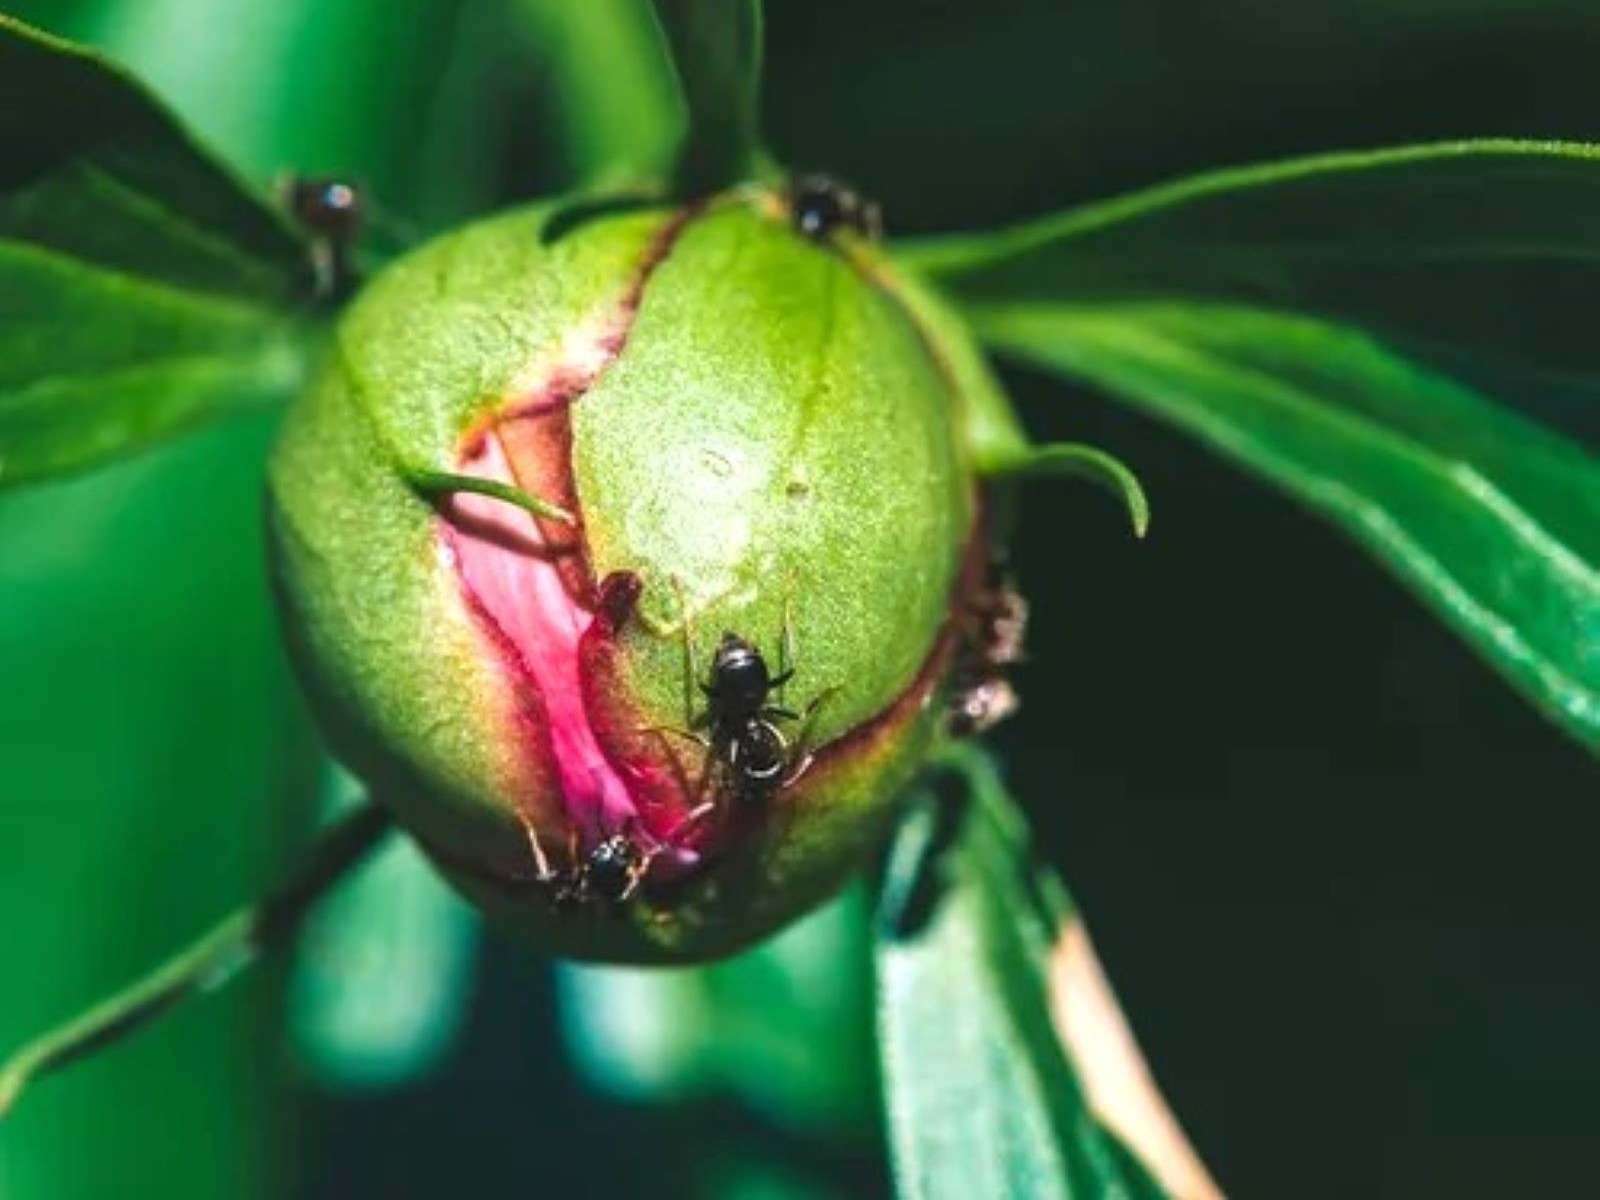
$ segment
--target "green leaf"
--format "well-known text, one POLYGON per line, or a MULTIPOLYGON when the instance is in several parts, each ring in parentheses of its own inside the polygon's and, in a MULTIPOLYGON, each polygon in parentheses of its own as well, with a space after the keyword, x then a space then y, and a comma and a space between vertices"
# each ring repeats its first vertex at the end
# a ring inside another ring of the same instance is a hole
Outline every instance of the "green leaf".
POLYGON ((1531 700, 1589 746, 1600 748, 1600 463, 1590 451, 1513 409, 1548 401, 1558 373, 1574 396, 1600 387, 1600 350, 1585 316, 1600 306, 1600 150, 1585 146, 1482 142, 1320 158, 1209 175, 995 235, 924 244, 909 256, 956 296, 986 344, 1107 392, 1177 426, 1334 521, 1374 552, 1531 700))
POLYGON ((304 251, 289 229, 193 145, 172 118, 132 78, 89 52, 0 17, 0 485, 27 481, 132 451, 206 420, 286 397, 301 378, 307 342, 305 327, 291 309, 303 277, 304 251))
POLYGON ((1158 1196, 1163 1193, 1091 1111, 1079 1073, 1052 1024, 1048 970, 1052 946, 1073 908, 1058 879, 1029 858, 1026 827, 988 759, 973 750, 956 757, 955 794, 922 797, 896 836, 888 859, 878 919, 879 1034, 898 1194, 908 1200, 966 1200, 975 1196, 1037 1198, 1158 1196))
POLYGON ((762 68, 762 10, 760 0, 655 0, 655 11, 670 46, 688 118, 688 135, 680 153, 679 186, 692 193, 713 190, 763 176, 770 170, 760 139, 759 105, 762 68))
POLYGON ((1409 361, 1359 330, 1309 318, 1232 306, 1131 303, 1122 305, 1033 307, 989 313, 982 326, 996 345, 1073 376, 1087 379, 1180 426, 1346 527, 1478 647, 1533 700, 1591 746, 1600 746, 1600 460, 1446 376, 1409 361))
POLYGON ((1186 296, 1283 307, 1351 320, 1387 335, 1447 344, 1556 371, 1582 373, 1600 384, 1600 345, 1584 317, 1600 304, 1600 146, 1491 140, 1328 155, 1213 172, 995 233, 934 239, 902 247, 903 256, 968 305, 1186 296))

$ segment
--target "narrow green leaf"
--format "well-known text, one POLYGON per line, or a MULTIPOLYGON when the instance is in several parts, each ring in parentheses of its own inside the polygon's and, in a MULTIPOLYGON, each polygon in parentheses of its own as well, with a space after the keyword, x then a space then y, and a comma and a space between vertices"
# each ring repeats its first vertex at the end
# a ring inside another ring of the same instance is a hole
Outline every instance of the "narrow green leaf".
POLYGON ((655 0, 656 13, 670 47, 688 118, 688 134, 680 152, 679 183, 689 193, 712 190, 756 178, 770 171, 760 138, 759 106, 762 66, 762 10, 760 0, 655 0))
POLYGON ((326 831, 299 872, 280 888, 224 917, 204 933, 74 1015, 37 1033, 0 1062, 0 1119, 6 1119, 23 1093, 44 1077, 85 1061, 143 1030, 190 999, 201 997, 224 987, 268 953, 293 940, 311 908, 354 869, 392 828, 388 812, 369 802, 326 831))
POLYGON ((404 474, 413 488, 437 502, 459 493, 468 493, 487 496, 515 506, 539 517, 572 525, 576 523, 576 518, 568 510, 519 488, 471 476, 419 467, 405 469, 404 474))
POLYGON ((898 1194, 907 1200, 966 1200, 975 1196, 1050 1198, 1153 1196, 1163 1194, 1092 1113, 1079 1076, 1051 1022, 1048 970, 1051 947, 1072 907, 1058 880, 1029 858, 1026 828, 987 758, 971 751, 957 758, 957 795, 923 796, 891 846, 881 900, 878 950, 879 1032, 898 1194))
POLYGON ((980 327, 996 346, 1076 378, 1089 380, 1183 429, 1333 519, 1373 551, 1537 704, 1590 746, 1600 748, 1600 459, 1434 370, 1409 361, 1361 331, 1309 318, 1233 306, 1145 303, 1077 307, 1041 305, 987 312, 980 327))
POLYGON ((1186 430, 1338 523, 1369 548, 1534 702, 1590 747, 1600 748, 1600 470, 1594 454, 1526 415, 1561 388, 1586 408, 1600 386, 1600 349, 1588 317, 1600 308, 1600 149, 1582 145, 1486 141, 1336 155, 1210 174, 993 235, 946 239, 912 248, 907 256, 955 296, 985 343, 1106 391, 1186 430))
POLYGON ((1375 331, 1499 356, 1552 371, 1583 374, 1600 386, 1600 347, 1587 316, 1600 309, 1600 147, 1579 144, 1484 140, 1327 155, 1213 172, 994 233, 939 238, 904 246, 903 255, 966 305, 1187 296, 1282 307, 1354 320, 1375 331))
POLYGON ((276 216, 194 146, 171 116, 128 75, 92 54, 0 16, 0 487, 92 464, 219 416, 285 397, 300 381, 307 344, 305 327, 292 310, 306 261, 299 241, 276 216))

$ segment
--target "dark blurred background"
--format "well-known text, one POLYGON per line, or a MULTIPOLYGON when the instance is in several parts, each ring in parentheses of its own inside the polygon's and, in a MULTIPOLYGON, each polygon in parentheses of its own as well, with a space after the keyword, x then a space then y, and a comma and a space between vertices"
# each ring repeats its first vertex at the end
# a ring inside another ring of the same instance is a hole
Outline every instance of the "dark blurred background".
MULTIPOLYGON (((1143 545, 1099 494, 1065 486, 1030 493, 1017 553, 1036 617, 1023 716, 997 738, 1050 856, 1066 873, 1162 1085, 1224 1187, 1236 1197, 1592 1195, 1600 1094, 1600 880, 1589 864, 1600 834, 1600 769, 1518 699, 1347 541, 1151 422, 1036 376, 1009 377, 1036 432, 1109 446, 1142 472, 1156 516, 1143 545)), ((786 162, 837 171, 883 201, 892 232, 914 233, 1000 223, 1203 167, 1308 151, 1480 134, 1600 139, 1600 8, 1587 0, 985 0, 768 0, 768 124, 786 162)), ((8 1044, 147 962, 271 879, 301 842, 318 776, 265 608, 256 509, 265 426, 220 431, 93 479, 40 489, 0 505, 0 757, 8 776, 0 806, 0 1041, 8 1044)), ((547 965, 456 917, 443 923, 455 951, 409 960, 396 991, 439 1006, 428 1051, 390 1071, 341 1068, 305 1018, 287 1047, 281 997, 318 964, 266 973, 44 1090, 0 1136, 0 1194, 11 1200, 64 1197, 545 1195, 872 1196, 887 1187, 860 1062, 819 1083, 797 1108, 726 1065, 691 1079, 594 1061, 605 1034, 573 1016, 605 981, 567 975, 557 996, 547 965)), ((552 139, 555 66, 539 57, 540 2, 433 0, 47 0, 11 9, 130 59, 253 177, 290 167, 351 171, 371 185, 399 228, 422 228, 562 185, 564 156, 552 139)), ((864 1056, 857 945, 821 989, 837 1001, 831 1044, 864 1056)), ((781 983, 773 1021, 790 1022, 794 993, 819 994, 815 962, 805 984, 781 983)), ((747 1035, 781 1058, 792 1026, 747 1035)))

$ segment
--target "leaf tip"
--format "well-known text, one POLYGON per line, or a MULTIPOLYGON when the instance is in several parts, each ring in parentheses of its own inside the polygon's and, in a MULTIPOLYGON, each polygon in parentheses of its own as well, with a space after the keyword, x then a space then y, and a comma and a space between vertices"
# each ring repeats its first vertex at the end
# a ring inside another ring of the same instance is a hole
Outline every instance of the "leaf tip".
POLYGON ((1136 474, 1115 456, 1093 447, 1076 443, 1058 443, 1029 449, 1019 456, 997 466, 993 472, 997 476, 1082 478, 1096 484, 1120 500, 1128 514, 1135 538, 1143 540, 1148 532, 1151 516, 1148 497, 1136 474))

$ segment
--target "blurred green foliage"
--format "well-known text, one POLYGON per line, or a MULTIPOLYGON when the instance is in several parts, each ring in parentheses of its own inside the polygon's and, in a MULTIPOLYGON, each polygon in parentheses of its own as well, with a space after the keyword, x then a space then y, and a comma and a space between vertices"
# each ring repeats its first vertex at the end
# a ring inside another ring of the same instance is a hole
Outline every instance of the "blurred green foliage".
POLYGON ((708 968, 659 970, 564 965, 558 969, 558 996, 563 1028, 578 1070, 598 1088, 625 1101, 681 1104, 731 1094, 779 1125, 863 1143, 875 1134, 879 1111, 877 1063, 871 1023, 872 989, 865 889, 858 886, 755 950, 708 968))
MULTIPOLYGON (((288 1010, 295 1057, 312 1081, 331 1090, 361 1092, 401 1085, 442 1066, 453 1050, 475 995, 472 977, 477 963, 478 929, 476 914, 455 895, 413 842, 396 836, 381 846, 372 859, 317 907, 297 941, 288 1010)), ((360 784, 335 767, 325 785, 330 816, 355 809, 364 797, 360 784)))
MULTIPOLYGON (((8 685, 0 712, 0 758, 8 770, 0 824, 0 952, 8 964, 0 1040, 10 1047, 141 971, 265 884, 293 817, 300 751, 267 601, 256 508, 266 430, 257 421, 97 475, 9 499, 0 514, 0 652, 8 685)), ((0 1192, 10 1200, 63 1200, 136 1194, 269 1196, 279 1194, 288 1166, 270 977, 264 976, 117 1054, 84 1066, 70 1087, 45 1087, 0 1136, 0 1192)))
MULTIPOLYGON (((13 965, 0 1014, 0 1044, 13 1045, 148 966, 269 883, 307 826, 315 791, 312 750, 278 649, 265 572, 258 503, 271 422, 255 420, 92 476, 10 497, 0 513, 0 673, 10 684, 0 705, 0 759, 8 766, 0 829, 0 954, 13 965)), ((0 1192, 9 1200, 282 1195, 295 1176, 275 972, 267 972, 133 1045, 84 1067, 68 1087, 42 1089, 0 1136, 0 1192)), ((251 174, 264 181, 287 165, 339 165, 388 183, 415 165, 400 147, 428 73, 379 70, 409 44, 417 61, 449 19, 436 5, 412 5, 412 23, 397 5, 82 4, 19 12, 62 34, 91 40, 140 71, 251 174), (348 69, 361 53, 372 54, 364 76, 348 69)))

